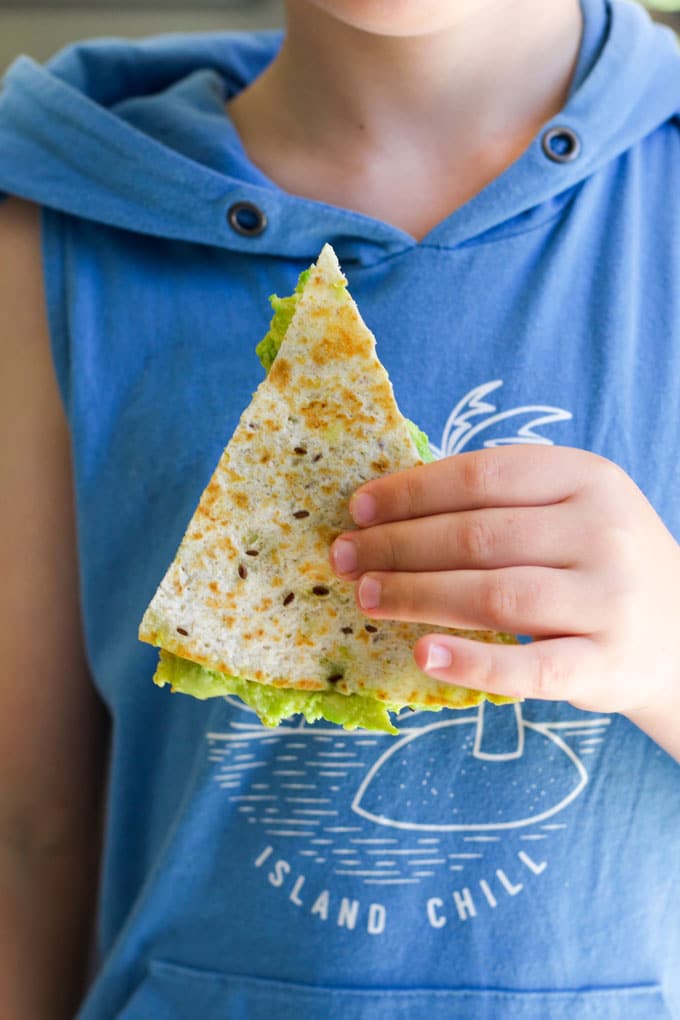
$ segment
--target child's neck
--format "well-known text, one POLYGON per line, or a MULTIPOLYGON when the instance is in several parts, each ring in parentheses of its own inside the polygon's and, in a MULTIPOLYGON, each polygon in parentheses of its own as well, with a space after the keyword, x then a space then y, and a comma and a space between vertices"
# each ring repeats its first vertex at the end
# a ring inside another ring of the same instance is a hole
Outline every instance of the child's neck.
POLYGON ((360 31, 340 22, 305 0, 289 0, 289 28, 280 55, 260 79, 230 104, 230 113, 252 159, 269 177, 286 190, 376 216, 420 237, 480 190, 521 154, 545 121, 559 111, 566 98, 576 62, 582 27, 578 0, 478 0, 466 11, 464 1, 457 22, 444 31, 414 38, 386 37, 360 31))

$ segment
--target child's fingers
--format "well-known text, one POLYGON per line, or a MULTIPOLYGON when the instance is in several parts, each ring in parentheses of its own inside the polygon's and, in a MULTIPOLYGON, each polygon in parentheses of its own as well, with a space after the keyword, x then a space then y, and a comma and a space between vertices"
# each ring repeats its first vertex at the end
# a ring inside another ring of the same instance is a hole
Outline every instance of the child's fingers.
POLYGON ((602 673, 600 648, 586 637, 566 637, 537 641, 527 645, 511 645, 491 644, 439 634, 431 634, 419 640, 413 651, 418 667, 437 680, 487 692, 517 698, 534 698, 588 703, 592 678, 602 673))
POLYGON ((470 569, 494 569, 518 565, 571 566, 583 558, 584 524, 573 512, 570 504, 563 503, 545 507, 490 509, 441 514, 412 521, 398 521, 343 534, 333 543, 330 559, 337 574, 348 579, 355 579, 367 571, 432 571, 470 569))
POLYGON ((357 602, 364 613, 372 618, 419 622, 438 626, 467 629, 485 629, 543 636, 595 633, 603 625, 607 602, 594 577, 585 585, 583 577, 569 570, 522 566, 486 571, 445 571, 433 573, 366 573, 357 584, 357 602))
POLYGON ((460 454, 376 479, 359 488, 350 501, 350 511, 356 523, 363 527, 378 523, 427 516, 451 511, 479 509, 485 507, 534 506, 555 503, 565 499, 582 486, 592 456, 570 448, 519 445, 460 454))

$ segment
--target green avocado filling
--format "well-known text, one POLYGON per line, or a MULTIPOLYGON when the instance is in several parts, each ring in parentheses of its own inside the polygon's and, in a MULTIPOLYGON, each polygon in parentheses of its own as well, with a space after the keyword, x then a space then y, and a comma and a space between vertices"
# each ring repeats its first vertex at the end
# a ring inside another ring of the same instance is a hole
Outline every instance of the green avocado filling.
POLYGON ((235 695, 254 710, 264 725, 275 728, 283 719, 301 713, 309 724, 322 718, 350 730, 361 728, 396 734, 398 731, 391 722, 389 712, 398 712, 404 706, 382 703, 373 698, 355 694, 347 695, 331 690, 313 692, 278 688, 216 672, 162 650, 154 681, 159 686, 169 685, 173 690, 204 700, 212 697, 235 695))
MULTIPOLYGON (((310 724, 322 718, 350 730, 361 728, 394 734, 399 733, 390 718, 390 712, 397 713, 407 706, 416 710, 425 706, 382 703, 374 698, 357 694, 346 695, 331 689, 313 692, 278 688, 211 670, 162 649, 154 681, 159 686, 169 685, 174 690, 202 700, 213 697, 235 695, 255 712, 265 726, 275 727, 284 719, 300 713, 310 724)), ((298 302, 311 272, 306 269, 300 276, 293 294, 282 299, 272 294, 270 301, 274 311, 269 330, 255 349, 266 372, 271 369, 292 319, 298 302)), ((434 461, 427 435, 412 422, 405 418, 412 439, 422 460, 428 462, 434 461)))
POLYGON ((408 428, 413 442, 422 461, 427 463, 432 462, 436 459, 431 450, 427 434, 420 429, 417 425, 408 419, 405 419, 408 428))
POLYGON ((291 296, 281 298, 276 295, 271 295, 269 300, 274 312, 268 332, 256 347, 256 352, 267 374, 271 368, 280 348, 287 330, 292 320, 299 298, 303 291, 312 269, 307 269, 300 274, 295 290, 291 296))

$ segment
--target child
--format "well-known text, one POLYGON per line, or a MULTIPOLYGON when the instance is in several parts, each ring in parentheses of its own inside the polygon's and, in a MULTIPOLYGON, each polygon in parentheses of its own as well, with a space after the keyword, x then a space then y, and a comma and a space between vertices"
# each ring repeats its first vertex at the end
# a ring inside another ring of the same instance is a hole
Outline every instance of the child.
POLYGON ((9 72, 0 104, 0 188, 12 197, 0 207, 2 391, 2 529, 4 670, 0 719, 1 1012, 14 1019, 71 1017, 81 994, 98 887, 95 974, 78 1014, 81 1020, 215 1018, 598 1018, 680 1017, 680 678, 680 486, 680 201, 680 59, 673 37, 624 0, 449 0, 287 0, 287 35, 172 37, 137 43, 108 40, 71 47, 44 69, 24 57, 9 72), (366 615, 508 630, 542 640, 505 649, 432 635, 414 649, 420 667, 445 680, 529 699, 518 707, 408 715, 400 738, 291 723, 270 732, 236 702, 173 697, 150 684, 156 653, 136 640, 137 624, 178 543, 195 503, 261 374, 252 348, 267 328, 266 295, 287 294, 326 241, 333 243, 406 415, 427 430, 440 462, 365 485, 350 504, 359 529, 333 544, 334 569, 353 582, 366 615))

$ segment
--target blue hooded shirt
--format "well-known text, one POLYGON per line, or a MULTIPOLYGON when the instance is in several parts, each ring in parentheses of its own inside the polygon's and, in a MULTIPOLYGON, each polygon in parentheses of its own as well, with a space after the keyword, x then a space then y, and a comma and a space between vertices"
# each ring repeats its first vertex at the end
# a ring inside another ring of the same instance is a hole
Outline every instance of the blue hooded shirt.
POLYGON ((98 969, 79 1020, 277 1017, 281 1020, 406 1020, 411 1017, 534 1020, 660 1020, 680 1014, 680 770, 668 755, 621 716, 581 712, 564 703, 536 702, 455 712, 406 713, 399 737, 290 720, 272 732, 235 699, 195 700, 154 688, 155 651, 137 641, 137 627, 222 450, 262 376, 253 348, 269 326, 268 294, 287 294, 326 241, 332 242, 390 375, 401 410, 428 432, 437 456, 510 443, 564 444, 602 453, 630 473, 676 537, 680 537, 680 199, 680 56, 673 36, 624 0, 583 0, 585 27, 577 72, 567 104, 511 167, 419 241, 377 219, 285 193, 253 166, 225 112, 225 102, 267 67, 281 42, 278 34, 171 36, 137 42, 109 39, 77 44, 43 67, 23 56, 9 69, 0 98, 0 189, 41 204, 45 281, 54 364, 72 434, 83 622, 91 674, 113 717, 113 736, 98 931, 98 969), (266 214, 267 228, 255 237, 235 230, 229 212, 245 200, 266 214))

